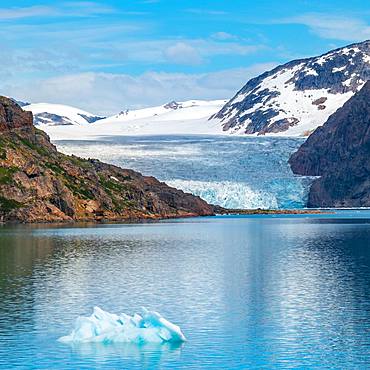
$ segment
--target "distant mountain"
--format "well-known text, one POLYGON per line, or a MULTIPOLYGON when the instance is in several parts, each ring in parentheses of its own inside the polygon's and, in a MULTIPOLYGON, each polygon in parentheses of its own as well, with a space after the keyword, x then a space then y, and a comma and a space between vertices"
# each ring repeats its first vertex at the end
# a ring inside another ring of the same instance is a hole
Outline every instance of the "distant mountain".
POLYGON ((212 101, 196 100, 190 100, 188 101, 180 102, 172 101, 163 105, 133 110, 125 110, 114 116, 106 118, 105 122, 120 121, 129 121, 141 119, 152 118, 158 121, 163 120, 169 121, 170 120, 184 120, 204 118, 215 112, 226 103, 227 100, 216 100, 212 101))
POLYGON ((141 135, 202 134, 222 134, 222 129, 218 122, 214 122, 207 120, 210 116, 220 110, 222 106, 226 103, 226 100, 205 101, 199 100, 189 100, 191 101, 179 102, 172 101, 164 105, 134 110, 124 110, 117 114, 87 125, 71 126, 67 127, 45 126, 40 127, 48 133, 53 140, 60 139, 69 139, 85 137, 108 135, 141 135))
POLYGON ((312 183, 309 195, 308 206, 313 207, 370 207, 370 80, 364 86, 364 87, 331 116, 323 126, 318 128, 289 160, 293 172, 300 175, 321 176, 312 183))
POLYGON ((224 131, 228 133, 249 134, 283 133, 287 135, 306 135, 325 122, 329 116, 341 106, 370 79, 370 40, 334 50, 320 56, 292 61, 252 79, 216 114, 211 117, 220 120, 224 131))
POLYGON ((11 98, 9 99, 11 100, 17 104, 21 107, 23 107, 30 104, 31 103, 25 102, 11 98))
POLYGON ((34 124, 37 126, 50 126, 73 125, 82 125, 92 123, 105 118, 106 117, 97 116, 85 111, 72 107, 64 105, 56 104, 39 103, 37 104, 21 105, 24 110, 31 111, 34 117, 34 124))

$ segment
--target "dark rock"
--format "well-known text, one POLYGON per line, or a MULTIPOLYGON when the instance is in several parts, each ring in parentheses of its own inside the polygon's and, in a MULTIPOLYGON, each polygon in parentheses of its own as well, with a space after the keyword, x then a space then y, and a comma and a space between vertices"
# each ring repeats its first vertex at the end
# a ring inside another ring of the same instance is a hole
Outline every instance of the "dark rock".
POLYGON ((164 105, 164 108, 167 109, 171 109, 176 110, 183 107, 182 106, 182 105, 176 102, 176 101, 172 101, 164 105))
POLYGON ((313 105, 321 105, 327 101, 327 97, 322 97, 318 99, 317 99, 312 102, 313 105))
POLYGON ((316 129, 298 151, 291 156, 289 162, 294 173, 307 176, 321 176, 313 182, 309 194, 308 207, 370 207, 370 80, 364 87, 331 116, 323 126, 316 129))
POLYGON ((100 120, 104 119, 107 117, 99 116, 89 116, 84 114, 78 113, 78 115, 85 119, 88 123, 93 123, 100 120))
POLYGON ((44 112, 40 113, 34 114, 34 124, 37 125, 50 124, 58 126, 65 125, 73 125, 73 122, 67 117, 59 115, 46 112, 44 112))
POLYGON ((23 111, 17 103, 10 99, 5 97, 0 97, 0 132, 6 132, 12 130, 26 130, 33 129, 33 122, 32 113, 30 112, 23 111))

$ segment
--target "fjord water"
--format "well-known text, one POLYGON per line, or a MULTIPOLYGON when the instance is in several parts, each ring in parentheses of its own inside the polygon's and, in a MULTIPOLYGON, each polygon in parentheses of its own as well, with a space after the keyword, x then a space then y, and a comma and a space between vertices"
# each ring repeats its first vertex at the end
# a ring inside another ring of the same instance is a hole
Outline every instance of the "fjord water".
POLYGON ((87 140, 57 141, 58 149, 68 154, 73 154, 85 157, 92 157, 127 168, 132 168, 146 175, 152 175, 173 186, 200 196, 210 203, 219 205, 229 208, 300 208, 305 205, 310 179, 294 176, 288 164, 288 158, 305 140, 301 138, 257 137, 208 136, 139 136, 135 137, 123 136, 114 136, 92 141, 87 140))
POLYGON ((58 369, 211 368, 219 369, 274 368, 368 368, 370 364, 370 212, 351 212, 337 214, 290 217, 214 217, 129 225, 31 226, 3 226, 0 231, 0 368, 58 369), (181 327, 189 341, 180 346, 156 345, 100 344, 68 345, 57 342, 58 337, 68 334, 77 315, 90 315, 96 305, 110 312, 132 314, 143 306, 156 310, 181 327))

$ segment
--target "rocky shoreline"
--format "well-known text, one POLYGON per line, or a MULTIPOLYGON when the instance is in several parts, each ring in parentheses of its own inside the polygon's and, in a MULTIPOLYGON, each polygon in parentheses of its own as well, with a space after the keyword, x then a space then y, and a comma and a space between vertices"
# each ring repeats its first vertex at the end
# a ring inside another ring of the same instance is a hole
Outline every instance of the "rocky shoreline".
POLYGON ((245 215, 300 215, 331 214, 335 213, 328 209, 319 210, 315 209, 252 209, 238 210, 226 209, 220 210, 216 205, 215 209, 215 213, 207 215, 201 215, 193 213, 187 213, 161 216, 144 214, 125 218, 115 217, 108 218, 102 217, 89 218, 76 220, 71 219, 59 220, 46 220, 28 221, 6 220, 0 218, 0 224, 54 224, 66 225, 71 224, 118 224, 116 223, 129 224, 134 223, 136 224, 159 221, 169 219, 174 219, 198 217, 232 216, 245 215))

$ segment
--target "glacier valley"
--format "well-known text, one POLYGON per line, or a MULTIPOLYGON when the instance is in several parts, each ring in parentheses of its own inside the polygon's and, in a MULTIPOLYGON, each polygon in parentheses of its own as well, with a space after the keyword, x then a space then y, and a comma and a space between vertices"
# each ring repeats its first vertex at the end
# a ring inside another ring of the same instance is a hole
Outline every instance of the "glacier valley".
POLYGON ((264 137, 205 136, 186 136, 108 136, 92 140, 59 140, 54 142, 61 151, 67 154, 73 154, 87 158, 94 158, 127 168, 132 168, 146 175, 154 176, 170 185, 201 197, 210 203, 217 204, 228 208, 257 209, 255 208, 276 209, 301 208, 305 206, 306 198, 311 179, 293 176, 287 162, 289 157, 303 142, 304 138, 264 137))

